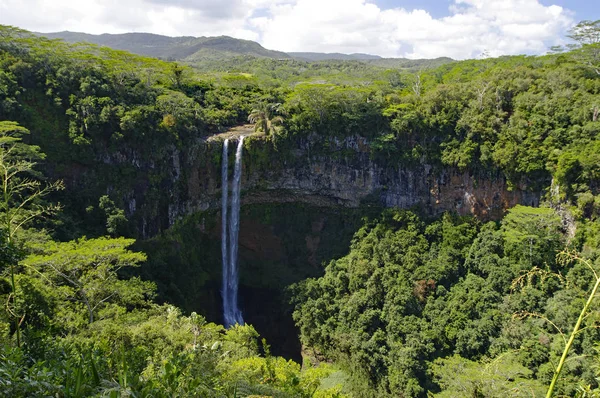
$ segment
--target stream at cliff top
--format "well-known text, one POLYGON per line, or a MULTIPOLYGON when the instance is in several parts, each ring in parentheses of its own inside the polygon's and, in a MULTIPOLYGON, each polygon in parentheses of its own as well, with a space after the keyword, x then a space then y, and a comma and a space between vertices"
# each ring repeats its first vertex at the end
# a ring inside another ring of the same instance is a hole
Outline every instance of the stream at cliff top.
POLYGON ((231 210, 229 214, 229 222, 227 222, 228 218, 228 139, 225 140, 223 145, 222 166, 222 229, 221 233, 222 267, 223 276, 222 283, 223 313, 225 327, 229 327, 238 324, 243 325, 244 323, 241 311, 238 307, 238 288, 239 278, 237 262, 238 260, 238 249, 240 202, 241 174, 243 145, 244 136, 240 136, 236 151, 231 200, 231 210))

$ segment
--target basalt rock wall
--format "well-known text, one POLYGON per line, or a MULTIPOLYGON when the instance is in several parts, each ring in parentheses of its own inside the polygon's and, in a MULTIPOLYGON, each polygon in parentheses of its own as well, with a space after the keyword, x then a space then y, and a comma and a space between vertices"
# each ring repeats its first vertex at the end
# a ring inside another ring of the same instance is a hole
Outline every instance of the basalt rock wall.
MULTIPOLYGON (((356 136, 338 140, 331 139, 324 142, 314 137, 287 142, 282 145, 260 136, 251 136, 245 142, 242 182, 242 204, 299 202, 322 207, 339 206, 355 208, 361 205, 408 208, 417 207, 426 213, 434 215, 449 211, 464 215, 472 214, 484 219, 499 219, 505 210, 517 204, 539 205, 540 193, 529 189, 524 183, 510 186, 500 172, 461 171, 454 168, 445 168, 422 162, 407 164, 391 160, 379 161, 371 159, 369 144, 364 138, 356 136)), ((170 198, 167 211, 169 226, 178 219, 190 214, 220 207, 221 180, 220 171, 220 154, 222 139, 212 138, 186 150, 173 152, 173 165, 178 165, 172 186, 178 188, 165 192, 170 198)))

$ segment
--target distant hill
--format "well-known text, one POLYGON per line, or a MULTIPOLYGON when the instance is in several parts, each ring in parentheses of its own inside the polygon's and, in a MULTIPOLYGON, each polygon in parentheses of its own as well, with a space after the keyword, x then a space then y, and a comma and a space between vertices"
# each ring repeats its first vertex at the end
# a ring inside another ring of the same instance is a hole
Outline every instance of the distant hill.
POLYGON ((359 53, 350 54, 334 53, 328 53, 306 52, 288 52, 287 54, 296 59, 306 61, 313 61, 336 60, 368 60, 381 59, 381 56, 359 53))
POLYGON ((171 60, 192 61, 200 57, 214 57, 218 58, 242 55, 280 59, 291 57, 283 52, 268 50, 256 42, 224 36, 212 37, 193 37, 189 36, 177 37, 171 37, 147 33, 104 34, 96 35, 74 32, 64 31, 53 33, 37 33, 43 36, 50 38, 62 39, 68 42, 86 42, 96 44, 147 56, 171 60))
POLYGON ((65 31, 53 33, 35 33, 39 35, 54 39, 62 39, 70 43, 81 42, 86 42, 131 52, 136 54, 169 60, 181 61, 196 65, 200 63, 226 61, 242 56, 250 59, 255 58, 267 58, 281 60, 294 60, 308 62, 317 62, 334 60, 339 61, 358 61, 385 68, 416 70, 434 67, 454 61, 449 58, 424 59, 416 60, 401 58, 385 58, 375 55, 356 53, 352 54, 305 52, 292 52, 288 53, 266 49, 258 43, 253 41, 238 39, 226 36, 210 37, 194 37, 190 36, 174 37, 145 33, 106 34, 96 35, 74 32, 65 31))
POLYGON ((415 72, 427 69, 436 68, 442 65, 454 62, 456 61, 448 57, 438 57, 440 58, 428 59, 418 59, 396 58, 383 58, 360 61, 370 65, 388 69, 401 69, 406 71, 415 72))
POLYGON ((446 57, 439 57, 432 59, 418 59, 396 58, 382 58, 366 60, 364 61, 370 64, 386 68, 401 69, 405 69, 434 68, 448 63, 455 62, 452 58, 446 57))

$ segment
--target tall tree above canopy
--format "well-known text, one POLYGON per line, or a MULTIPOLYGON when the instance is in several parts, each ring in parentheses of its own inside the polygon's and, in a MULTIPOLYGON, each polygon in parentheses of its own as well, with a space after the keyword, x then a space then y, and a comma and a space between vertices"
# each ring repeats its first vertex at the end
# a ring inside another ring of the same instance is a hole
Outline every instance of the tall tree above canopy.
MULTIPOLYGON (((117 275, 122 268, 137 267, 147 259, 145 254, 128 250, 135 241, 131 239, 119 238, 110 239, 105 237, 94 239, 82 238, 76 241, 60 243, 51 242, 36 248, 38 253, 29 256, 22 262, 31 269, 34 276, 44 275, 44 280, 51 284, 58 294, 64 296, 63 307, 72 306, 70 314, 78 314, 80 321, 84 319, 84 312, 88 323, 94 322, 99 316, 108 318, 118 312, 119 308, 141 306, 147 304, 146 300, 154 295, 154 283, 140 280, 136 277, 124 280, 117 275)), ((75 328, 81 325, 64 319, 60 326, 75 328)))
POLYGON ((2 195, 0 199, 0 225, 9 241, 13 239, 16 232, 30 221, 44 214, 58 210, 57 206, 40 204, 39 200, 54 190, 62 189, 62 182, 46 184, 41 180, 41 174, 35 170, 36 163, 45 157, 38 146, 30 145, 23 142, 23 137, 29 134, 29 130, 12 121, 0 121, 0 187, 2 195))
POLYGON ((576 41, 582 45, 589 45, 596 44, 600 43, 600 20, 593 21, 587 20, 583 20, 576 25, 570 29, 568 37, 576 41))
POLYGON ((597 75, 600 75, 600 20, 593 21, 585 20, 580 22, 569 31, 569 37, 577 42, 581 46, 580 53, 584 64, 591 68, 597 75))
POLYGON ((30 131, 13 121, 0 121, 0 235, 2 251, 0 269, 9 266, 12 295, 5 307, 15 322, 15 330, 18 347, 20 343, 20 324, 24 318, 24 314, 17 314, 14 309, 17 294, 15 281, 16 265, 18 258, 14 240, 16 233, 30 222, 44 215, 58 210, 58 206, 50 205, 44 203, 40 200, 52 191, 63 188, 62 182, 44 184, 40 179, 40 175, 35 171, 36 161, 43 159, 44 155, 37 146, 29 145, 23 142, 23 138, 30 131))

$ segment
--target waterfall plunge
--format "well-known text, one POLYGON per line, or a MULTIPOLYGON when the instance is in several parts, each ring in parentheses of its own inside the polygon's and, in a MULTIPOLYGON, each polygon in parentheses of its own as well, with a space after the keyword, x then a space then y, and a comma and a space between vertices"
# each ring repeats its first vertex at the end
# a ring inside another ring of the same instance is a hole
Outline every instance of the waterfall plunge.
POLYGON ((244 324, 241 312, 238 307, 238 270, 237 266, 238 248, 239 223, 240 201, 241 171, 242 164, 243 135, 239 139, 236 151, 234 173, 232 187, 231 210, 229 217, 229 223, 227 223, 228 191, 228 139, 224 140, 222 162, 222 242, 221 246, 222 250, 222 266, 223 270, 222 293, 223 301, 224 323, 227 328, 236 324, 244 324))
POLYGON ((228 320, 227 315, 230 307, 228 290, 229 270, 227 238, 228 192, 228 139, 226 139, 223 144, 222 161, 222 229, 221 238, 222 260, 222 290, 221 288, 224 312, 226 327, 228 320))

